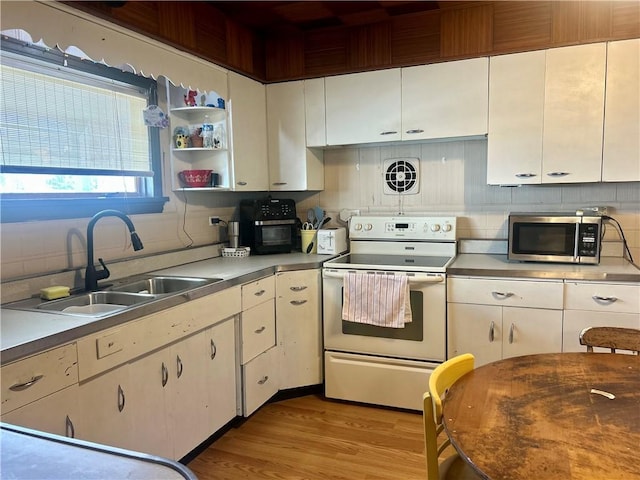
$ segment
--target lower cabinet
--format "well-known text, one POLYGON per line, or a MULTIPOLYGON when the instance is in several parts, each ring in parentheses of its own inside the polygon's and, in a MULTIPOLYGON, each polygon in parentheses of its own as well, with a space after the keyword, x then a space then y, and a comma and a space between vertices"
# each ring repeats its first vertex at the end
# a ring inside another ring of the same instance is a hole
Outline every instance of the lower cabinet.
POLYGON ((448 358, 464 353, 472 353, 476 358, 476 367, 504 358, 522 355, 562 351, 563 319, 563 281, 516 281, 509 279, 490 279, 448 278, 448 358))

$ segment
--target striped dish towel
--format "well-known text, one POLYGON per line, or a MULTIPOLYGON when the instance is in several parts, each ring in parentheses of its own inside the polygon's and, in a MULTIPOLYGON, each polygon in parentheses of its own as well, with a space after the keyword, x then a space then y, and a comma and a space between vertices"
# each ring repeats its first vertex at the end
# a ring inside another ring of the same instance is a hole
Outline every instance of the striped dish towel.
POLYGON ((383 327, 398 328, 404 328, 405 324, 412 321, 408 278, 404 275, 374 274, 365 273, 347 272, 344 278, 342 319, 348 321, 369 324, 383 327))

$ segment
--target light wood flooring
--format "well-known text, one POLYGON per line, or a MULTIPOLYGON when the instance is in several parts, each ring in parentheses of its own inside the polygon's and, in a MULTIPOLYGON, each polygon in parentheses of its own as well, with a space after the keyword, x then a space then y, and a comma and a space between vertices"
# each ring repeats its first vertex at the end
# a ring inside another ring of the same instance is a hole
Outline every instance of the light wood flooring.
POLYGON ((267 404, 237 428, 233 428, 187 465, 201 480, 239 480, 243 479, 268 480, 321 480, 422 480, 426 478, 421 414, 327 400, 320 395, 309 395, 267 404))

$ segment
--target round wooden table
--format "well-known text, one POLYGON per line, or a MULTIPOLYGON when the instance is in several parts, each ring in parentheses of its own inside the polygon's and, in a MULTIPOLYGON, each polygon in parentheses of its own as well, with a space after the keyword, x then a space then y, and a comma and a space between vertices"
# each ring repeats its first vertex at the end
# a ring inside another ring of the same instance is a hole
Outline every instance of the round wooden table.
POLYGON ((465 375, 453 385, 444 400, 443 409, 445 429, 458 453, 483 477, 495 480, 540 479, 570 480, 575 479, 603 480, 624 479, 640 479, 640 356, 604 353, 562 353, 532 355, 510 358, 480 367, 465 375), (611 399, 605 394, 613 394, 616 398, 611 399))

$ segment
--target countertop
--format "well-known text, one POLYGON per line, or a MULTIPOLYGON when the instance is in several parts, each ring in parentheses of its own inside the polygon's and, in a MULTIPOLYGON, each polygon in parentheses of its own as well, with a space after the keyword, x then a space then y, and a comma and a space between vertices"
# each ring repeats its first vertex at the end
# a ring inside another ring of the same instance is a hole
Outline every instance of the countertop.
POLYGON ((555 279, 624 282, 640 282, 640 270, 633 264, 622 258, 612 257, 603 257, 599 265, 582 265, 551 263, 517 262, 507 260, 507 255, 491 254, 459 254, 454 261, 447 269, 447 275, 468 275, 477 276, 527 278, 538 279, 555 279))
POLYGON ((186 295, 176 295, 104 318, 98 319, 94 317, 72 316, 50 313, 2 308, 0 326, 0 357, 3 364, 70 342, 82 337, 188 301, 203 296, 281 271, 315 268, 319 268, 323 262, 336 256, 299 253, 259 255, 240 258, 217 257, 146 273, 149 274, 191 276, 210 278, 222 278, 223 281, 199 288, 186 295))

